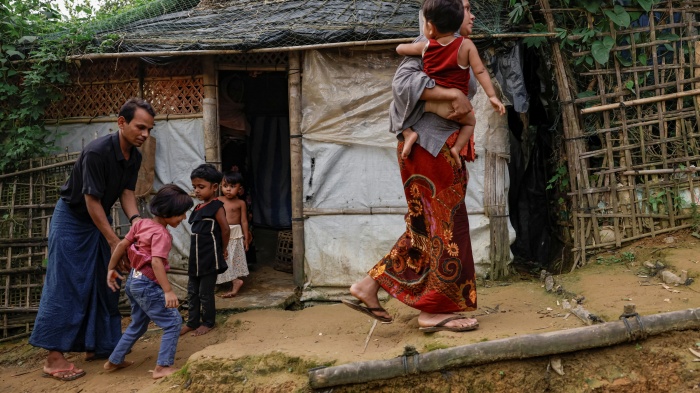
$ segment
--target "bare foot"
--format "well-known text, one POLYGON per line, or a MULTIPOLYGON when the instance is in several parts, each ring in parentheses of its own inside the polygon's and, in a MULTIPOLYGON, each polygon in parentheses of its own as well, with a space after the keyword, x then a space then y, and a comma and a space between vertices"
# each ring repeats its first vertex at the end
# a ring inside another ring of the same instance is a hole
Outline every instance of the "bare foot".
POLYGON ((243 285, 244 284, 243 280, 239 279, 235 279, 232 283, 232 289, 231 293, 235 296, 239 291, 243 285))
POLYGON ((152 375, 153 379, 158 379, 172 374, 179 370, 178 369, 171 366, 164 367, 162 366, 157 366, 153 371, 152 375))
POLYGON ((401 132, 404 138, 404 143, 401 156, 403 159, 407 159, 411 152, 413 144, 418 140, 418 134, 414 131, 409 128, 401 132))
POLYGON ((244 282, 240 279, 234 279, 232 282, 232 290, 229 292, 219 295, 219 297, 224 298, 231 298, 236 296, 240 289, 242 287, 244 282))
POLYGON ((213 328, 208 327, 204 325, 200 325, 191 335, 192 336, 200 336, 206 334, 212 330, 213 328))
POLYGON ((110 372, 125 368, 130 366, 133 365, 133 361, 129 361, 125 360, 120 364, 115 364, 109 361, 106 362, 103 366, 103 367, 106 371, 110 372))
POLYGON ((184 327, 183 325, 180 331, 180 336, 181 336, 191 331, 195 330, 195 329, 190 327, 186 325, 184 327))
POLYGON ((459 154, 459 150, 454 147, 450 148, 450 153, 453 159, 458 163, 459 163, 460 168, 463 164, 462 163, 462 160, 459 154))
MULTIPOLYGON (((352 285, 350 288, 351 295, 358 299, 370 308, 381 308, 377 294, 380 287, 376 281, 369 276, 366 277, 352 285)), ((391 315, 385 311, 372 311, 373 314, 391 319, 391 315)))
MULTIPOLYGON (((443 320, 457 316, 460 316, 457 314, 434 314, 425 312, 421 312, 418 317, 418 323, 420 327, 431 327, 435 326, 443 320)), ((447 322, 442 326, 449 328, 465 328, 473 326, 479 322, 476 319, 467 317, 465 317, 447 322)))

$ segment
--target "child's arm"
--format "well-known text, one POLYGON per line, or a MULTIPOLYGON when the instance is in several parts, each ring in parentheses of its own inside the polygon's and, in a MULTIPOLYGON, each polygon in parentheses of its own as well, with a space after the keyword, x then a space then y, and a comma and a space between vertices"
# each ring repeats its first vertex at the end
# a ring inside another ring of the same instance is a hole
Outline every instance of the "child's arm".
POLYGON ((470 66, 476 78, 489 98, 491 104, 495 111, 502 115, 505 114, 505 108, 503 104, 497 96, 489 74, 482 62, 477 49, 473 42, 469 39, 465 38, 458 54, 458 63, 463 66, 470 66))
POLYGON ((428 43, 424 41, 420 41, 408 44, 401 44, 397 46, 396 50, 399 55, 406 56, 422 56, 424 49, 428 43))
POLYGON ((159 257, 153 256, 151 262, 151 266, 157 280, 159 284, 163 290, 165 296, 166 308, 177 308, 179 304, 177 297, 172 290, 172 288, 168 280, 164 265, 163 259, 159 257))
POLYGON ((243 201, 241 201, 241 225, 244 235, 244 241, 245 251, 248 251, 249 245, 251 240, 250 235, 248 224, 247 211, 246 203, 243 201))
POLYGON ((125 238, 119 242, 115 248, 114 252, 112 253, 108 267, 107 280, 107 284, 110 289, 115 292, 119 290, 120 288, 116 281, 117 278, 123 281, 124 277, 119 274, 116 269, 117 266, 125 255, 128 248, 132 243, 132 242, 125 238))
POLYGON ((215 218, 221 229, 222 239, 222 244, 224 256, 226 259, 228 256, 228 249, 227 249, 230 236, 230 228, 229 228, 224 207, 221 207, 217 212, 215 218))

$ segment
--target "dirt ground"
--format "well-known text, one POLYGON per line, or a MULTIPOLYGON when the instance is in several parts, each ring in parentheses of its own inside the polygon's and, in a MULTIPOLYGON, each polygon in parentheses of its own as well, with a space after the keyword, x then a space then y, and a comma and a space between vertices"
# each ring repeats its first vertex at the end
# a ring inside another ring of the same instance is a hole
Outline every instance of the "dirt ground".
MULTIPOLYGON (((604 321, 616 321, 627 303, 635 303, 641 316, 700 307, 700 242, 687 231, 643 240, 629 246, 590 258, 587 266, 572 273, 554 276, 555 284, 563 286, 563 293, 548 293, 536 275, 519 275, 505 282, 482 281, 478 289, 478 310, 468 314, 479 318, 480 328, 473 332, 423 334, 416 329, 418 312, 394 300, 388 301, 385 306, 394 316, 395 322, 387 325, 378 324, 367 339, 373 324, 370 319, 340 304, 320 305, 296 311, 274 309, 258 310, 218 316, 218 327, 209 334, 199 337, 185 336, 179 343, 175 365, 183 369, 174 375, 158 381, 151 380, 149 372, 155 365, 160 338, 160 331, 154 327, 139 341, 127 358, 136 362, 132 367, 112 373, 103 372, 101 361, 84 362, 79 354, 71 354, 70 359, 88 372, 86 376, 70 383, 41 378, 41 362, 45 353, 28 345, 25 340, 0 344, 0 386, 4 392, 112 392, 116 390, 127 392, 309 392, 307 372, 310 368, 363 361, 394 358, 402 354, 406 345, 411 345, 420 353, 442 348, 466 345, 521 335, 548 332, 585 326, 582 321, 562 308, 563 299, 577 295, 585 297, 581 305, 604 321), (694 282, 688 286, 663 286, 659 278, 651 276, 644 263, 658 261, 677 274, 685 269, 694 282)), ((546 357, 509 361, 357 385, 349 385, 326 390, 336 392, 393 391, 424 392, 700 392, 700 364, 688 349, 700 350, 700 329, 662 334, 640 341, 561 355, 564 375, 559 375, 548 367, 550 359, 546 357)))

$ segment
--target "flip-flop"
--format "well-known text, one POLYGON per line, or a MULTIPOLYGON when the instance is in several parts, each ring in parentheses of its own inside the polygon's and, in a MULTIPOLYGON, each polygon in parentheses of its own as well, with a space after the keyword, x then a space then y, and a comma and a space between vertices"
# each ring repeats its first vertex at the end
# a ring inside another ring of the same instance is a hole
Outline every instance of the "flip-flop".
POLYGON ((84 376, 86 374, 84 370, 78 373, 75 373, 71 375, 64 375, 62 376, 58 374, 72 372, 75 368, 74 364, 71 364, 70 368, 67 369, 57 370, 50 372, 43 372, 42 377, 56 379, 62 381, 72 381, 84 376))
POLYGON ((217 297, 228 299, 228 298, 232 298, 237 296, 237 294, 226 293, 226 294, 217 295, 219 296, 217 297))
POLYGON ((387 312, 386 310, 381 307, 373 308, 363 306, 358 303, 344 299, 343 298, 342 303, 349 307, 383 323, 386 324, 393 322, 393 318, 388 317, 380 316, 374 313, 374 311, 387 312))
POLYGON ((468 319, 470 318, 460 315, 454 315, 456 316, 449 317, 441 321, 435 325, 430 327, 420 327, 419 330, 425 333, 437 332, 440 331, 461 332, 474 330, 478 328, 479 324, 478 322, 470 325, 458 327, 451 327, 445 326, 448 322, 456 320, 464 319, 468 319))

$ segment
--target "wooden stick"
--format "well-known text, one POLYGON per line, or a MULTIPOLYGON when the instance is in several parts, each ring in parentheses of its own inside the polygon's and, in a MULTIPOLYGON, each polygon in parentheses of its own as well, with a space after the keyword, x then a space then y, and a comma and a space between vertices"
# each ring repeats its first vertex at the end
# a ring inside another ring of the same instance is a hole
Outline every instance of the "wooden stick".
MULTIPOLYGON (((66 61, 90 59, 99 59, 145 57, 184 56, 219 55, 252 53, 282 52, 301 51, 317 49, 348 47, 362 47, 378 45, 407 43, 413 41, 416 37, 401 38, 367 41, 353 41, 334 43, 306 45, 245 50, 227 50, 223 49, 207 50, 171 51, 135 52, 105 53, 97 53, 67 56, 66 61)), ((516 39, 528 37, 555 37, 557 33, 501 33, 497 34, 475 34, 470 36, 471 39, 498 38, 511 38, 516 39)))
MULTIPOLYGON (((46 124, 56 125, 63 124, 85 124, 96 123, 115 122, 118 120, 113 116, 102 116, 98 117, 78 117, 62 119, 47 119, 46 124)), ((184 119, 194 119, 203 117, 203 113, 196 113, 192 114, 159 114, 154 118, 156 121, 184 119)))
POLYGON ((2 179, 37 171, 43 171, 43 170, 57 167, 66 166, 74 164, 78 160, 76 159, 68 160, 58 163, 51 164, 41 167, 37 167, 4 174, 0 174, 0 179, 2 179))
POLYGON ((624 102, 602 105, 586 108, 580 110, 580 114, 586 114, 621 108, 628 106, 632 106, 658 102, 666 100, 681 98, 683 97, 700 95, 700 88, 692 90, 657 96, 645 98, 624 102))
POLYGON ((365 353, 369 341, 377 324, 378 321, 375 319, 374 318, 372 326, 366 338, 364 343, 364 347, 362 353, 365 353))

